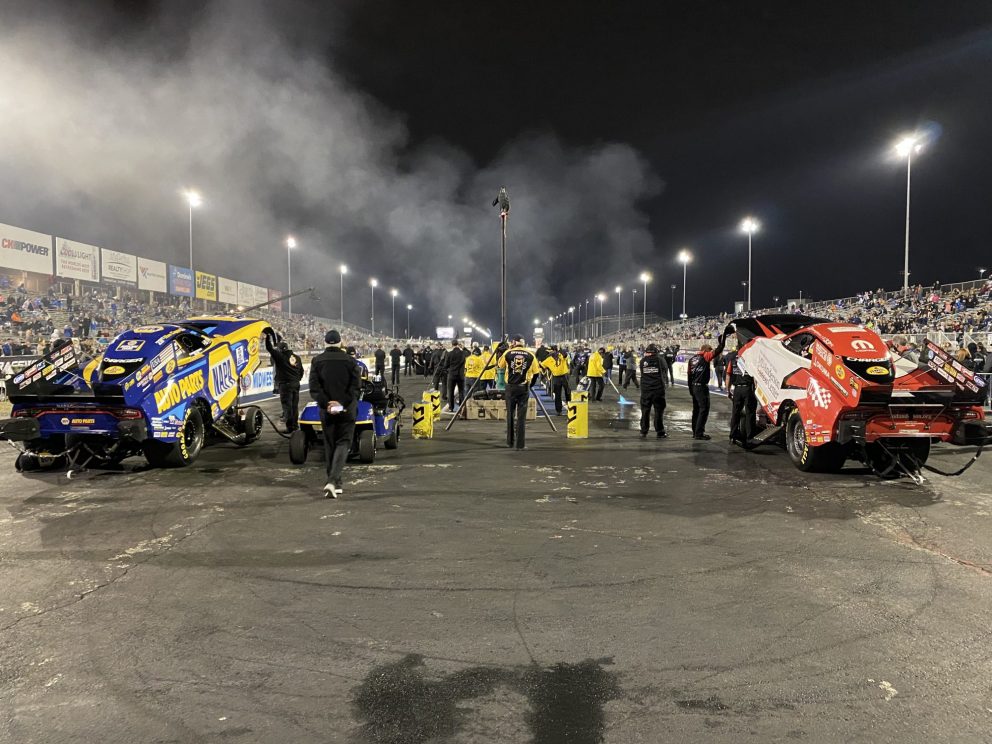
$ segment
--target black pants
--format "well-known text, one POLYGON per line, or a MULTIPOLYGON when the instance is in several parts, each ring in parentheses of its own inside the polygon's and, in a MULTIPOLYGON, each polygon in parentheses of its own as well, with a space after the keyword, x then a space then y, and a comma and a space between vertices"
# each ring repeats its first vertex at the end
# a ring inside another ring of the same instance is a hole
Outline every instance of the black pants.
POLYGON ((522 449, 525 445, 525 436, 526 418, 529 390, 527 385, 506 385, 505 395, 507 416, 507 446, 522 449))
POLYGON ((734 385, 732 404, 732 410, 730 424, 730 439, 746 442, 753 438, 756 426, 756 419, 757 401, 752 384, 746 384, 734 385))
POLYGON ((722 390, 724 381, 725 372, 725 368, 714 368, 718 389, 722 390))
POLYGON ((653 420, 655 432, 659 435, 665 433, 663 417, 666 406, 666 398, 665 389, 658 391, 642 391, 640 400, 642 417, 641 419, 640 428, 642 435, 646 435, 649 430, 651 422, 651 414, 653 408, 654 414, 653 420))
POLYGON ((570 391, 569 377, 565 374, 560 376, 554 376, 552 386, 553 388, 554 402, 556 413, 560 415, 563 410, 563 400, 565 404, 569 403, 571 398, 570 391))
POLYGON ((633 382, 634 386, 639 389, 639 386, 637 378, 637 373, 636 369, 632 367, 628 367, 623 381, 623 388, 626 390, 630 382, 633 382))
POLYGON ((433 373, 432 380, 432 387, 440 392, 442 401, 446 401, 447 397, 447 389, 446 380, 442 380, 442 371, 439 369, 433 373), (443 381, 446 384, 442 384, 443 381))
POLYGON ((690 389, 693 401, 692 414, 692 429, 694 437, 702 436, 705 432, 705 428, 708 417, 710 406, 710 394, 708 385, 702 384, 692 384, 690 389))
POLYGON ((404 363, 404 376, 411 376, 412 374, 413 360, 406 359, 404 363))
POLYGON ((591 383, 589 396, 590 400, 601 401, 605 386, 603 377, 595 377, 589 377, 590 383, 591 383))
POLYGON ((325 410, 320 413, 325 444, 325 457, 327 477, 328 482, 340 485, 342 472, 352 445, 355 427, 354 413, 347 410, 343 413, 331 415, 325 410))
POLYGON ((391 374, 391 384, 399 384, 400 380, 400 366, 397 362, 397 364, 392 365, 391 374))
POLYGON ((280 383, 279 388, 280 401, 282 412, 282 418, 284 419, 287 431, 295 431, 298 427, 299 389, 299 383, 280 383))
POLYGON ((384 365, 381 366, 380 364, 376 363, 374 370, 374 375, 378 376, 384 379, 384 374, 385 370, 384 365))
POLYGON ((452 410, 457 410, 464 396, 465 389, 464 384, 465 378, 461 375, 449 375, 447 378, 447 399, 449 406, 452 410), (455 394, 457 388, 457 399, 455 394))
POLYGON ((675 385, 674 372, 674 361, 668 365, 668 372, 670 380, 671 385, 675 385))

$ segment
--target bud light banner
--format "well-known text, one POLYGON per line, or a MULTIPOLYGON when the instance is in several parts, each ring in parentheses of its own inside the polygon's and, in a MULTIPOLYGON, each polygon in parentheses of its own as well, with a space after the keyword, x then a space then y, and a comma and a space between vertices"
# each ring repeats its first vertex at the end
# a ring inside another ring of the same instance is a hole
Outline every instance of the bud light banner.
POLYGON ((169 294, 179 296, 194 297, 194 274, 192 270, 184 267, 180 267, 169 265, 169 294))
POLYGON ((56 238, 56 276, 96 283, 100 281, 100 267, 99 248, 94 246, 67 240, 63 238, 56 238))

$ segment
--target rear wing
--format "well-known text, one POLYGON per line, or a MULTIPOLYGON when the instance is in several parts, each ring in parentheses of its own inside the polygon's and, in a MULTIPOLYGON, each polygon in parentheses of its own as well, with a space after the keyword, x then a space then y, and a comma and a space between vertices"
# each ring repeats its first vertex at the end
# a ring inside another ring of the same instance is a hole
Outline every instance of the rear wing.
POLYGON ((984 379, 953 358, 944 350, 932 341, 928 341, 926 346, 928 354, 927 361, 927 369, 940 379, 953 385, 959 394, 958 398, 980 402, 985 400, 987 383, 984 379))
POLYGON ((6 380, 5 384, 8 397, 13 403, 26 402, 53 396, 70 396, 77 390, 82 382, 80 361, 72 344, 67 343, 39 359, 6 380))

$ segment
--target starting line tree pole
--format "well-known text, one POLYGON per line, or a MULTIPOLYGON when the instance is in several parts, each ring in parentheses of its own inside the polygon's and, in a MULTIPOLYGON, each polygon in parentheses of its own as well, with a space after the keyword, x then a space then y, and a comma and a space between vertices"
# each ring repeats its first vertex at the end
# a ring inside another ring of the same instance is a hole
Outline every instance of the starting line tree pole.
POLYGON ((510 202, 505 187, 501 187, 496 198, 493 202, 493 206, 499 206, 500 210, 501 252, 501 293, 500 297, 501 315, 501 322, 500 339, 506 339, 506 296, 506 238, 508 214, 510 210, 510 202))

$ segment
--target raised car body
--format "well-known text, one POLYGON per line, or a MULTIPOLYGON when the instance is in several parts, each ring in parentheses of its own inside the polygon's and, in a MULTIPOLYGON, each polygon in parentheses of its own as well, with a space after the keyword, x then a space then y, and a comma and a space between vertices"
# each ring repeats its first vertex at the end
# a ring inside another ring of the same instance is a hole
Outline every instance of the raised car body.
POLYGON ((928 361, 923 365, 895 354, 878 334, 859 326, 822 319, 787 315, 741 319, 732 324, 738 338, 739 354, 747 371, 755 379, 755 393, 766 423, 786 427, 786 446, 796 465, 805 470, 837 470, 848 457, 857 457, 887 475, 893 462, 899 471, 918 469, 925 463, 932 442, 963 444, 984 441, 983 382, 931 343, 928 361))
POLYGON ((70 346, 63 347, 8 382, 15 424, 5 423, 7 437, 25 442, 30 450, 42 450, 50 454, 68 453, 72 464, 71 450, 86 447, 92 460, 114 462, 142 451, 153 464, 187 464, 195 458, 206 432, 220 434, 240 444, 257 436, 258 421, 252 421, 246 430, 244 413, 237 410, 241 379, 259 367, 260 338, 269 327, 265 321, 225 316, 197 317, 175 323, 140 326, 117 336, 102 354, 83 365, 70 346), (37 431, 31 432, 27 418, 37 422, 37 431))

